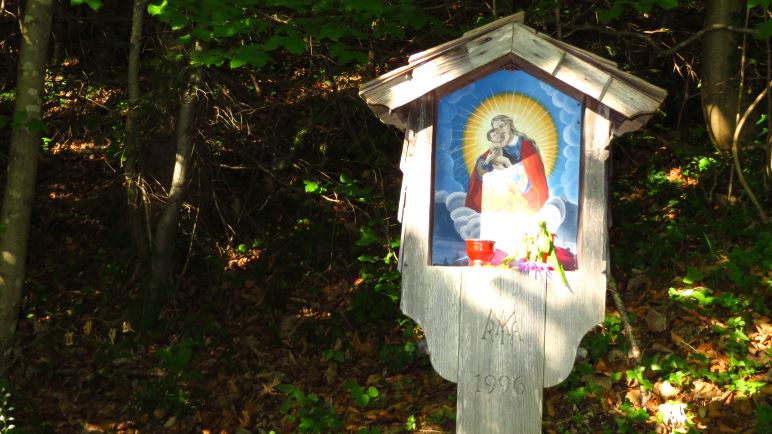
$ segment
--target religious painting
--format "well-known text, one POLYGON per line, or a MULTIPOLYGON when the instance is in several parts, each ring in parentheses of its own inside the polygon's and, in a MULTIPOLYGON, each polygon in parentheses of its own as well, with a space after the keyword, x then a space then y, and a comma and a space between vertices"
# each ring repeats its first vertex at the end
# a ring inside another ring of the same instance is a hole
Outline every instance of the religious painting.
POLYGON ((582 103, 576 99, 521 70, 499 70, 438 99, 434 162, 434 193, 431 265, 468 265, 465 240, 476 239, 495 241, 494 265, 517 253, 527 237, 536 235, 544 223, 553 239, 558 260, 566 271, 577 270, 577 241, 582 119, 582 103))

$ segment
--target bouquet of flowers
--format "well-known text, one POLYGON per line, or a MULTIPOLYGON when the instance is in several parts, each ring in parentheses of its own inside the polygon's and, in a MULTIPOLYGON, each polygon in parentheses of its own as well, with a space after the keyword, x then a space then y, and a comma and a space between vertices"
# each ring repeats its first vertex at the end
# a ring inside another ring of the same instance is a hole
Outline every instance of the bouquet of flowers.
POLYGON ((531 271, 546 272, 557 270, 561 278, 563 284, 568 288, 568 282, 563 268, 558 259, 554 243, 555 234, 550 232, 547 228, 545 221, 540 221, 538 230, 535 235, 525 235, 518 251, 514 254, 504 259, 503 263, 512 267, 517 267, 519 271, 526 272, 531 271))

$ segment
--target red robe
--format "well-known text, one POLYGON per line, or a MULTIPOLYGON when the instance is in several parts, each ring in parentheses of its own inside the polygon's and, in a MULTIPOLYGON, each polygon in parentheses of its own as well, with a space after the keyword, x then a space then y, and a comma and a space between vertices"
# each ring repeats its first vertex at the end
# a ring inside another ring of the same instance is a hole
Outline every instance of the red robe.
MULTIPOLYGON (((522 139, 520 154, 520 163, 522 163, 530 185, 527 191, 523 192, 522 194, 528 204, 529 209, 533 212, 537 212, 544 204, 548 198, 549 194, 544 165, 537 149, 533 142, 528 140, 522 139)), ((490 151, 488 150, 481 155, 476 161, 474 170, 470 175, 469 186, 465 202, 465 206, 481 213, 481 208, 483 185, 482 175, 494 169, 484 163, 490 151)), ((513 165, 519 161, 512 161, 513 165)))

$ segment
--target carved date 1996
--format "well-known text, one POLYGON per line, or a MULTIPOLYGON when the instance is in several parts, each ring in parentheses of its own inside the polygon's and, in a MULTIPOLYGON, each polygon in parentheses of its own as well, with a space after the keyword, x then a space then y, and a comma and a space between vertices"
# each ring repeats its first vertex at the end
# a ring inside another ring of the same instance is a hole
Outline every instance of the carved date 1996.
POLYGON ((474 376, 476 380, 476 393, 485 392, 489 394, 496 392, 503 394, 510 392, 510 391, 516 395, 522 395, 525 391, 525 385, 521 378, 507 375, 478 374, 474 376))

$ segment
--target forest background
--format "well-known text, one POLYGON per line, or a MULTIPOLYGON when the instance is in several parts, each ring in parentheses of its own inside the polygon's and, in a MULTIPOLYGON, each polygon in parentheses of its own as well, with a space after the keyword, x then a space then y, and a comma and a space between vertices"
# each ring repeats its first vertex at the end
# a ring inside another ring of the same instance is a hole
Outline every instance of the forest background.
POLYGON ((583 339, 573 372, 563 384, 545 391, 544 430, 550 432, 772 432, 770 287, 772 280, 772 231, 767 219, 771 185, 770 1, 610 0, 465 1, 379 0, 103 0, 1 0, 0 5, 0 155, 4 193, 0 223, 0 392, 0 433, 91 432, 454 432, 455 387, 431 371, 420 328, 399 313, 399 274, 394 270, 400 231, 396 220, 402 133, 379 123, 357 95, 358 85, 405 63, 408 55, 439 44, 496 18, 523 9, 528 26, 604 57, 669 92, 668 99, 645 129, 612 142, 612 275, 605 321, 583 339))

